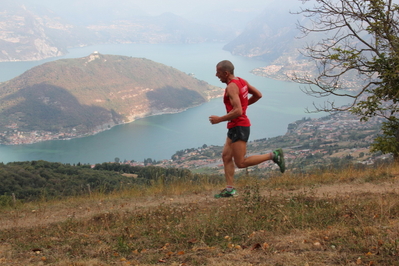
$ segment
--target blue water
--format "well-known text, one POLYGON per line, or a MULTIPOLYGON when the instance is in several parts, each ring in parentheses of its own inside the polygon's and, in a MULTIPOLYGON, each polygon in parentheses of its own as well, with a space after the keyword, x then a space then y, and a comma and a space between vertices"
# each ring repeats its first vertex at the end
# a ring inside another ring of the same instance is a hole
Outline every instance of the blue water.
MULTIPOLYGON (((107 131, 92 136, 68 140, 42 142, 28 145, 0 146, 0 162, 43 160, 66 163, 99 163, 113 161, 117 157, 123 160, 143 161, 146 157, 158 160, 169 159, 176 151, 188 148, 197 148, 204 144, 211 145, 223 145, 226 134, 226 124, 211 125, 208 120, 209 115, 223 115, 225 110, 221 99, 215 99, 207 103, 178 114, 168 114, 144 118, 128 124, 117 126, 107 131)), ((167 44, 147 45, 132 44, 120 45, 103 45, 72 49, 68 55, 58 58, 34 62, 20 62, 0 63, 0 81, 5 81, 13 78, 33 67, 49 61, 64 58, 77 58, 86 56, 95 51, 106 54, 122 55, 145 58, 171 66, 186 73, 194 73, 196 78, 204 80, 213 85, 225 87, 215 76, 215 65, 220 61, 226 59, 230 60, 235 64, 236 70, 235 74, 246 79, 263 93, 263 99, 248 108, 248 114, 252 123, 250 140, 272 137, 285 134, 288 124, 304 117, 314 117, 326 114, 311 115, 305 112, 306 107, 312 108, 315 99, 304 94, 300 89, 298 84, 268 79, 250 74, 251 69, 267 65, 263 62, 236 56, 222 50, 223 44, 207 43, 206 44, 178 45, 167 44)))

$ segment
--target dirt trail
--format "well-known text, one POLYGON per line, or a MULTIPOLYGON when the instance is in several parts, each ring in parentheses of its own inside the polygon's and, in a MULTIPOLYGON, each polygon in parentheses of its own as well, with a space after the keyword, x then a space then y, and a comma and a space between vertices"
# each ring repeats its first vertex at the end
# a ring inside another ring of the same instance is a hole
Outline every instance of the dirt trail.
MULTIPOLYGON (((158 206, 162 204, 215 204, 219 201, 225 199, 214 199, 212 192, 202 193, 202 194, 160 197, 124 198, 98 199, 99 200, 89 199, 87 201, 71 202, 67 200, 53 205, 44 205, 46 206, 37 205, 29 209, 24 208, 23 210, 17 209, 0 212, 0 230, 21 227, 28 228, 26 227, 44 226, 53 223, 66 221, 70 219, 86 219, 94 216, 98 214, 117 211, 131 211, 140 208, 145 208, 158 206)), ((262 195, 293 195, 301 193, 309 194, 318 197, 323 197, 354 196, 355 194, 370 193, 374 194, 377 193, 382 195, 386 193, 399 193, 399 181, 376 184, 369 183, 355 184, 339 184, 325 185, 314 188, 303 188, 296 190, 275 190, 265 189, 261 190, 262 195)))

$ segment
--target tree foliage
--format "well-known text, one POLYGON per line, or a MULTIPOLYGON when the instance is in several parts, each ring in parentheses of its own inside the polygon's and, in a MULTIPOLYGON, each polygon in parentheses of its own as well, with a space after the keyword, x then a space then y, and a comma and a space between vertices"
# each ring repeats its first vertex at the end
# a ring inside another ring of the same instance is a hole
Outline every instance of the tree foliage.
POLYGON ((0 204, 6 200, 10 200, 13 193, 18 200, 36 200, 42 198, 60 198, 88 194, 90 189, 91 192, 97 192, 107 193, 122 189, 127 189, 138 186, 149 186, 161 179, 165 185, 178 180, 189 180, 193 181, 200 180, 201 176, 192 174, 190 170, 174 168, 164 168, 152 166, 145 167, 139 166, 131 166, 127 164, 113 163, 108 163, 98 164, 93 168, 89 165, 80 165, 76 166, 67 164, 41 161, 21 162, 14 162, 6 164, 0 163, 0 204), (134 174, 134 177, 127 175, 122 175, 125 173, 134 174))
POLYGON ((318 97, 329 96, 344 96, 352 100, 348 106, 336 106, 333 101, 326 102, 324 106, 315 106, 317 111, 349 111, 359 116, 361 120, 366 121, 370 118, 378 116, 385 118, 382 128, 383 135, 376 138, 372 148, 387 153, 393 153, 395 158, 399 160, 399 120, 397 116, 399 99, 399 6, 391 0, 319 0, 311 1, 301 1, 307 4, 313 3, 313 7, 302 8, 297 14, 303 14, 307 19, 298 25, 304 36, 315 35, 322 36, 318 41, 308 44, 302 51, 303 55, 313 60, 316 65, 316 74, 294 75, 293 80, 299 83, 309 85, 304 89, 307 94, 318 97), (348 90, 350 83, 356 84, 356 90, 348 90))

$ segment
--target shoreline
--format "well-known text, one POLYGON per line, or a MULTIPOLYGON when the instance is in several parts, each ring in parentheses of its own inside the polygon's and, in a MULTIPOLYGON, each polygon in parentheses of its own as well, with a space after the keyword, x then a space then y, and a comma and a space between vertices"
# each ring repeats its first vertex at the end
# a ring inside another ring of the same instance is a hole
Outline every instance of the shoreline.
MULTIPOLYGON (((97 126, 97 128, 103 128, 103 130, 94 130, 88 133, 74 135, 73 133, 59 132, 55 133, 44 131, 36 131, 38 130, 28 132, 16 131, 15 134, 8 137, 14 140, 12 141, 4 142, 0 142, 0 146, 9 146, 28 145, 42 142, 51 141, 66 141, 79 138, 89 137, 110 130, 115 127, 120 125, 124 125, 149 117, 162 115, 182 113, 189 109, 197 107, 219 97, 214 97, 206 100, 206 102, 189 107, 180 110, 160 111, 158 112, 156 111, 146 115, 136 117, 128 122, 124 122, 117 124, 109 125, 113 123, 105 123, 102 125, 97 126)), ((1 135, 5 133, 0 133, 0 137, 6 138, 1 135)))

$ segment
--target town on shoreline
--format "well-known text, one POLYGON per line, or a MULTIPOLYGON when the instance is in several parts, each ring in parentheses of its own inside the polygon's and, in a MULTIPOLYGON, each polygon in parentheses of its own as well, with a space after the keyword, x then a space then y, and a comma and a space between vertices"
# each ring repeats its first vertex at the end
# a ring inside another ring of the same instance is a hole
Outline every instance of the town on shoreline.
MULTIPOLYGON (((304 118, 293 123, 289 124, 286 135, 281 136, 250 141, 247 150, 247 154, 263 154, 280 147, 284 149, 288 169, 295 170, 303 170, 317 166, 336 165, 338 166, 347 163, 356 163, 364 165, 371 165, 380 160, 388 160, 393 158, 388 154, 374 153, 370 152, 370 146, 375 138, 380 132, 382 118, 373 118, 366 122, 362 122, 355 116, 348 113, 340 112, 338 113, 315 119, 308 118, 304 118)), ((148 158, 143 162, 127 161, 119 162, 134 165, 185 168, 197 172, 216 173, 223 174, 223 164, 221 158, 222 146, 207 146, 205 143, 202 147, 185 149, 177 152, 168 159, 158 161, 148 158)), ((274 171, 279 168, 273 163, 269 161, 245 170, 254 171, 274 171)))

